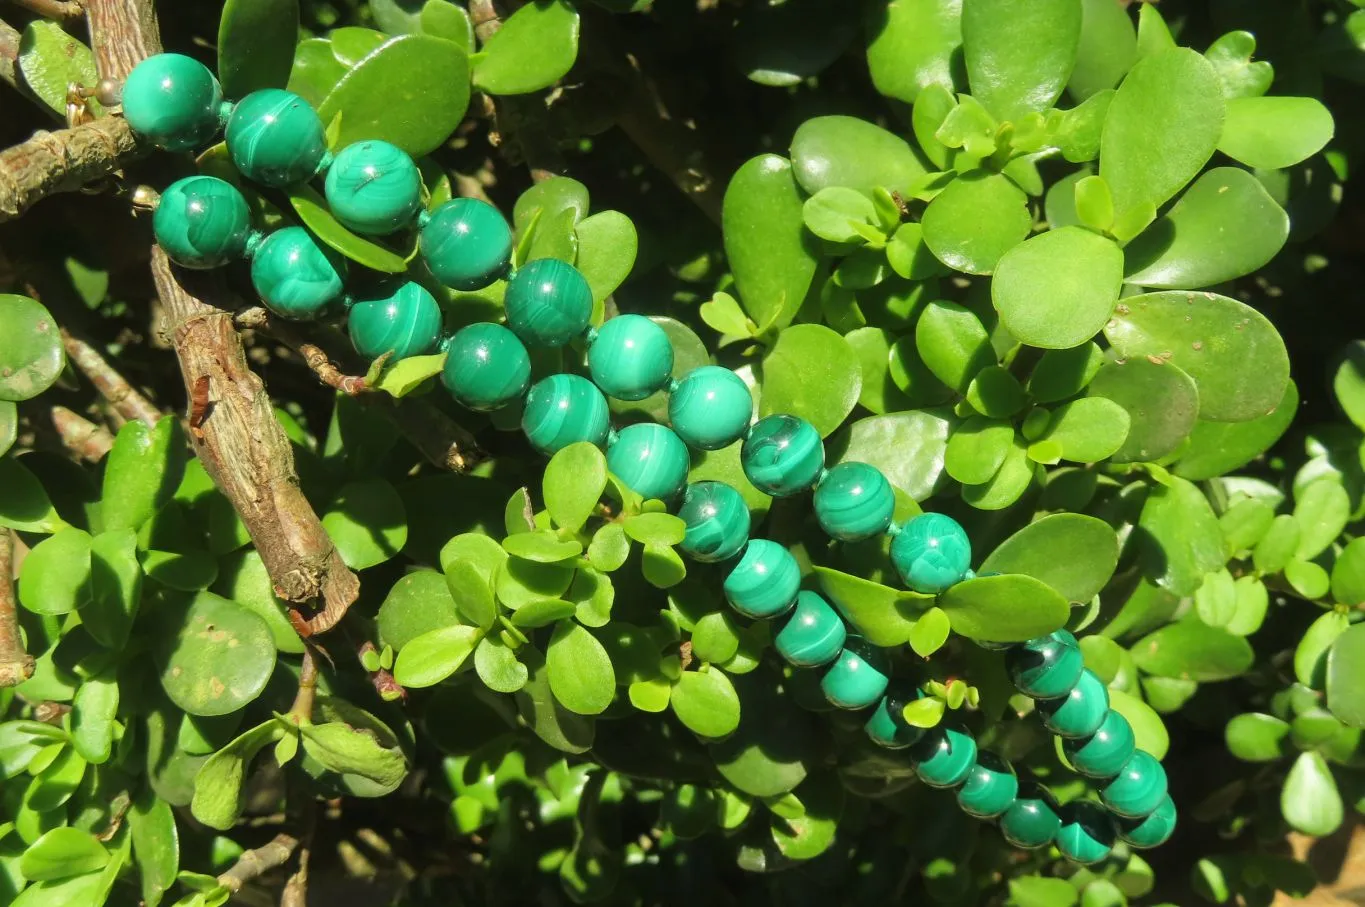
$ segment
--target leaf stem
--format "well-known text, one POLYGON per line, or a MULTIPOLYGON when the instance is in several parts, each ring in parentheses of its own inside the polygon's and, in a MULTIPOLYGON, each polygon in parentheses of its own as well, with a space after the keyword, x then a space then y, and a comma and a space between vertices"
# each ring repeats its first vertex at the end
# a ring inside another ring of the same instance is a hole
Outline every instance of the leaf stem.
POLYGON ((288 714, 289 719, 297 725, 310 725, 315 700, 318 672, 312 648, 305 646, 300 674, 298 691, 288 714))

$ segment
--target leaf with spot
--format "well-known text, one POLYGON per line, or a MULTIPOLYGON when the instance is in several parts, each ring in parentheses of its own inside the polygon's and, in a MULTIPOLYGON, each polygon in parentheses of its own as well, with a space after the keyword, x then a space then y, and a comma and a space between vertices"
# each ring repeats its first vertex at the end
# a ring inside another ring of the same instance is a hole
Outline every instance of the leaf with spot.
POLYGON ((175 705, 194 716, 219 716, 235 712, 256 699, 264 689, 275 666, 276 651, 269 627, 257 614, 235 602, 207 592, 198 592, 182 614, 165 614, 166 635, 155 649, 162 686, 175 705))

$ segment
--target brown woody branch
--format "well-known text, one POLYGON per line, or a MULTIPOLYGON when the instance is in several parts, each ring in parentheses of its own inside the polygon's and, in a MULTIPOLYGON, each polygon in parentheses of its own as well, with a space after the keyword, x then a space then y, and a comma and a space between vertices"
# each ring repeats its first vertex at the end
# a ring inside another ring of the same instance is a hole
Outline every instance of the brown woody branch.
POLYGON ((0 21, 0 80, 17 89, 20 83, 18 65, 18 59, 21 36, 19 32, 5 22, 0 21))
POLYGON ((63 343, 68 359, 86 376, 119 416, 128 421, 141 421, 152 427, 163 416, 159 409, 138 391, 89 344, 62 329, 63 343))
POLYGON ((285 864, 297 848, 299 843, 297 839, 287 834, 281 833, 268 843, 261 847, 245 851, 231 868, 216 878, 217 883, 225 887, 234 894, 240 892, 245 885, 264 874, 285 864))
POLYGON ((114 443, 114 436, 109 430, 88 420, 66 407, 54 406, 50 414, 53 425, 64 446, 73 453, 90 462, 98 462, 106 456, 114 443))
MULTIPOLYGON (((53 132, 40 131, 27 141, 0 152, 0 222, 17 218, 40 200, 54 194, 77 191, 100 179, 111 176, 145 150, 123 118, 109 116, 78 126, 53 132)), ((4 36, 0 33, 0 57, 2 57, 4 36)), ((0 74, 6 68, 0 62, 0 74)))
POLYGON ((12 574, 13 550, 13 534, 8 528, 0 527, 0 688, 15 686, 32 676, 35 660, 24 648, 17 617, 17 604, 12 574))
POLYGON ((81 4, 72 0, 9 0, 15 4, 45 18, 61 20, 78 18, 83 15, 84 9, 81 4))

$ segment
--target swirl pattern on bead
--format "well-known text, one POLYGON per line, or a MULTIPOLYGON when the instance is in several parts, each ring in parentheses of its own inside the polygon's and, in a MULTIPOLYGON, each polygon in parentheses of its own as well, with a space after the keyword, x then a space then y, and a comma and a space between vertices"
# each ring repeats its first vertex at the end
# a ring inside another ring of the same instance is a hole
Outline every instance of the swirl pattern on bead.
MULTIPOLYGON (((737 612, 752 618, 761 619, 777 617, 787 612, 798 599, 800 571, 796 560, 784 546, 767 539, 753 539, 747 545, 737 563, 733 565, 723 580, 724 595, 737 612)), ((838 643, 831 654, 820 663, 832 660, 843 645, 843 624, 837 615, 833 615, 839 630, 838 643)))
POLYGON ((510 263, 513 243, 512 232, 506 220, 496 208, 482 200, 467 198, 449 200, 436 208, 421 229, 419 236, 420 251, 432 273, 442 284, 460 290, 476 290, 485 287, 504 275, 510 263))
POLYGON ((894 493, 887 479, 877 468, 862 462, 845 462, 832 467, 817 487, 814 496, 814 509, 822 529, 833 538, 844 541, 857 541, 870 538, 885 532, 892 520, 895 505, 894 493))
POLYGON ((916 772, 921 782, 931 787, 942 788, 954 787, 966 781, 978 755, 977 743, 971 735, 950 727, 939 725, 931 730, 912 751, 917 761, 916 772))
POLYGON ((791 415, 779 414, 765 417, 753 425, 741 449, 741 465, 747 477, 761 492, 777 497, 796 494, 813 486, 819 478, 824 467, 824 447, 818 431, 806 420, 791 415))
POLYGON ((797 667, 816 667, 827 664, 837 658, 844 647, 847 637, 846 627, 842 619, 829 603, 817 593, 803 589, 797 596, 794 611, 774 638, 775 647, 785 660, 797 667))
POLYGON ((644 399, 664 387, 670 379, 674 364, 674 350, 664 329, 647 317, 633 314, 623 314, 605 321, 588 351, 588 365, 593 379, 608 396, 621 400, 634 401, 644 399))
POLYGON ((1109 698, 1106 686, 1090 669, 1084 669, 1075 687, 1063 697, 1039 702, 1038 707, 1044 726, 1053 733, 1066 738, 1088 738, 1102 726, 1109 711, 1109 698))
POLYGON ((728 446, 744 435, 752 417, 753 403, 748 387, 732 370, 717 366, 701 366, 687 373, 672 391, 669 400, 669 422, 689 446, 703 450, 717 450, 728 446))
POLYGON ((1004 813, 1014 801, 1019 791, 1019 780, 1007 761, 992 753, 981 751, 958 792, 957 797, 960 808, 969 815, 984 819, 996 818, 1004 813))
POLYGON ((122 90, 123 113, 132 129, 160 148, 171 151, 187 151, 205 143, 218 129, 223 96, 219 82, 205 66, 192 58, 176 53, 162 53, 144 59, 129 73, 122 90))
POLYGON ((735 555, 745 546, 750 528, 750 514, 739 492, 724 483, 713 481, 705 481, 688 485, 677 514, 686 524, 685 536, 679 547, 692 558, 700 562, 713 562, 725 560, 735 555))
POLYGON ((1116 835, 1113 820, 1097 805, 1088 801, 1077 801, 1068 804, 1061 810, 1062 823, 1056 835, 1055 843, 1064 856, 1073 861, 1085 865, 1097 863, 1108 857, 1111 852, 1116 835))
POLYGON ((252 92, 238 102, 229 118, 225 132, 226 143, 234 164, 241 173, 251 179, 272 187, 286 187, 308 180, 316 174, 327 152, 325 130, 316 112, 302 97, 289 91, 271 88, 252 92))
POLYGON ((525 394, 530 383, 531 369, 529 354, 518 338, 504 326, 492 323, 477 323, 461 329, 450 341, 442 374, 442 382, 455 399, 466 408, 479 412, 496 410, 511 403, 525 394))
POLYGON ((1158 807, 1167 793, 1167 781, 1165 772, 1159 761, 1144 750, 1136 750, 1118 773, 1100 792, 1101 798, 1107 808, 1117 815, 1129 818, 1140 818, 1148 815, 1158 807))
POLYGON ((892 543, 891 556, 894 566, 907 586, 915 591, 928 594, 938 594, 962 580, 970 566, 971 547, 965 532, 955 520, 941 514, 926 513, 909 520, 899 531, 892 543))
POLYGON ((507 286, 504 301, 508 325, 526 343, 541 346, 560 347, 584 332, 590 321, 592 309, 592 294, 585 278, 571 265, 557 259, 539 259, 527 263, 514 273, 507 286))
POLYGON ((837 659, 822 678, 821 687, 828 700, 837 707, 852 710, 865 708, 877 702, 885 692, 889 682, 889 676, 884 657, 880 650, 858 637, 849 635, 837 659))
POLYGON ((264 303, 271 311, 287 319, 300 320, 313 320, 321 316, 329 305, 340 297, 343 291, 346 268, 344 259, 332 250, 316 241, 306 229, 298 226, 290 226, 278 230, 266 237, 252 257, 251 276, 254 287, 264 303))
POLYGON ((591 382, 581 376, 570 374, 555 374, 537 382, 528 393, 521 424, 527 439, 540 453, 549 456, 571 444, 584 441, 600 447, 605 443, 610 429, 610 416, 605 398, 591 382))
POLYGON ((389 352, 392 361, 433 352, 442 324, 441 310, 433 296, 417 283, 409 281, 401 284, 389 294, 357 302, 349 311, 348 330, 354 346, 361 356, 373 360, 389 352))
POLYGON ((172 260, 184 267, 198 269, 219 267, 244 254, 250 232, 250 216, 245 200, 237 189, 226 181, 211 176, 191 176, 173 182, 163 193, 153 218, 153 228, 157 241, 172 260))
POLYGON ((1108 779, 1118 774, 1135 750, 1135 736, 1131 726, 1124 716, 1111 708, 1097 730, 1089 738, 1063 740, 1063 749, 1066 756, 1078 773, 1094 779, 1108 779))
POLYGON ((333 216, 352 231, 365 235, 385 235, 412 223, 421 205, 421 184, 419 171, 409 156, 396 146, 380 140, 366 140, 348 146, 339 153, 328 170, 325 182, 325 195, 333 216))
POLYGON ((680 494, 685 483, 690 462, 686 447, 673 431, 655 423, 637 423, 622 429, 607 450, 608 469, 630 488, 646 499, 674 500, 680 494))

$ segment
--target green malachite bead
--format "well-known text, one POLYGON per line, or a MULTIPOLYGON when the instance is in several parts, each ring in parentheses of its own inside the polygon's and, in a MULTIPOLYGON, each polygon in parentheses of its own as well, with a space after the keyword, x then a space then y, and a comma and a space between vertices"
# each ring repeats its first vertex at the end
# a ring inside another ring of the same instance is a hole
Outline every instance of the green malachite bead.
POLYGON ((341 296, 347 271, 344 259, 330 248, 320 243, 304 227, 290 226, 279 229, 267 236, 252 256, 251 276, 254 287, 264 303, 272 312, 288 319, 306 321, 321 317, 329 305, 341 296))
POLYGON ((1106 714, 1099 728, 1089 738, 1063 740, 1063 748, 1067 758, 1078 773, 1091 778, 1102 779, 1112 778, 1119 773, 1135 751, 1135 736, 1130 724, 1122 714, 1110 709, 1106 714))
POLYGON ((373 361, 386 353, 391 353, 390 362, 434 352, 442 324, 441 309, 432 295, 417 283, 410 281, 401 284, 388 295, 357 302, 349 311, 348 330, 354 347, 361 356, 373 361))
POLYGON ((610 428, 610 415, 605 397, 588 379, 573 374, 555 374, 538 382, 529 390, 522 418, 522 428, 532 446, 549 457, 570 444, 586 441, 600 447, 605 444, 610 428))
POLYGON ((1100 791, 1101 799, 1108 808, 1117 815, 1128 818, 1142 818, 1150 814, 1160 805, 1167 792, 1167 779, 1164 769, 1156 758, 1142 750, 1136 750, 1117 775, 1100 791))
POLYGON ((236 168, 248 178, 272 187, 286 187, 309 180, 317 173, 327 154, 324 126, 313 108, 299 95, 280 89, 271 88, 252 92, 238 102, 228 120, 225 135, 227 147, 236 168))
POLYGON ((667 502, 676 498, 684 487, 690 464, 687 448, 673 431, 656 423, 637 423, 622 429, 607 449, 607 464, 610 471, 627 486, 647 500, 658 499, 667 502))
POLYGON ((398 147, 380 140, 366 140, 350 145, 337 154, 327 173, 325 181, 325 195, 333 216, 352 231, 365 235, 381 235, 391 233, 412 223, 421 205, 421 181, 419 171, 409 156, 398 147))
POLYGON ((904 706, 923 694, 918 690, 893 683, 863 727, 873 742, 887 749, 901 749, 911 746, 924 736, 924 730, 906 723, 903 717, 904 706))
POLYGON ((1075 687, 1066 696, 1040 702, 1037 707, 1044 724, 1049 730, 1060 736, 1070 738, 1088 738, 1101 727, 1109 711, 1109 694, 1104 684, 1091 670, 1085 669, 1075 687))
MULTIPOLYGON (((796 667, 815 667, 827 664, 839 656, 847 641, 847 631, 843 619, 822 596, 812 591, 802 590, 795 597, 796 605, 794 611, 777 634, 774 641, 775 647, 785 660, 796 667)), ((790 564, 793 571, 798 570, 794 557, 790 564)))
POLYGON ((1046 790, 1033 783, 1021 786, 1020 793, 999 819, 999 826, 1003 836, 1012 845, 1026 849, 1035 849, 1051 844, 1062 824, 1056 800, 1046 790))
POLYGON ((1172 799, 1168 794, 1149 815, 1141 819, 1118 818, 1115 823, 1119 837, 1133 848, 1148 849, 1159 846, 1167 841, 1174 832, 1177 822, 1177 812, 1172 799))
POLYGON ((1015 800, 1019 790, 1018 778, 1008 763, 993 753, 981 752, 957 795, 960 808, 969 815, 984 819, 994 818, 1003 814, 1015 800))
MULTIPOLYGON (((767 539, 753 539, 746 545, 741 557, 729 570, 723 582, 723 592, 730 603, 740 614, 757 619, 770 619, 786 613, 797 599, 801 579, 799 565, 785 546, 767 539)), ((832 653, 817 664, 824 664, 836 656, 843 643, 843 623, 835 616, 840 632, 832 653)), ((786 657, 791 658, 783 647, 779 634, 778 650, 786 657)))
POLYGON ((219 128, 223 98, 219 83, 207 67, 192 58, 178 54, 163 53, 149 57, 138 64, 125 80, 122 92, 122 111, 133 131, 145 137, 155 146, 172 151, 185 151, 206 143, 219 128))
POLYGON ((895 505, 894 493, 887 479, 876 467, 861 462, 848 462, 832 467, 814 492, 814 508, 821 527, 833 538, 845 541, 858 541, 882 534, 890 525, 895 505))
POLYGON ((686 523, 685 537, 679 546, 685 554, 698 561, 711 562, 726 560, 739 552, 748 540, 750 517, 748 508, 739 492, 725 483, 714 481, 704 481, 688 485, 677 515, 686 523))
POLYGON ((471 410, 482 412, 496 410, 513 402, 525 394, 530 383, 531 365, 527 350, 517 337, 503 325, 491 323, 476 323, 463 328, 452 337, 447 349, 447 356, 442 373, 443 384, 459 403, 471 410))
POLYGON ((777 414, 763 418, 753 425, 741 449, 741 465, 750 482, 761 491, 775 497, 794 495, 812 487, 819 479, 824 468, 824 447, 819 433, 811 423, 798 417, 784 414, 777 414))
POLYGON ((191 176, 176 181, 164 190, 153 218, 153 229, 157 240, 170 259, 187 268, 203 269, 219 267, 245 254, 251 227, 249 210, 241 193, 228 182, 211 176, 191 176))
POLYGON ((893 563, 905 584, 914 591, 929 594, 941 593, 964 578, 970 566, 971 558, 971 546, 966 534, 957 521, 945 515, 936 513, 925 513, 911 519, 902 526, 892 542, 890 553, 893 563))
POLYGON ((692 447, 704 450, 717 450, 728 446, 744 435, 752 418, 753 402, 748 387, 732 370, 717 366, 701 366, 687 373, 672 391, 669 400, 669 420, 675 431, 692 447))
POLYGON ((869 645, 860 637, 848 636, 838 658, 829 668, 822 679, 821 686, 828 700, 837 707, 852 710, 865 708, 877 702, 885 692, 890 679, 883 652, 879 648, 869 645))
POLYGON ((1009 650, 1006 655, 1006 664, 1014 684, 1024 694, 1036 699, 1052 699, 1067 695, 1079 682, 1084 666, 1083 656, 1072 635, 1063 630, 1031 640, 1009 650))
POLYGON ((606 321, 599 330, 588 351, 587 360, 592 378, 607 396, 628 401, 644 399, 667 385, 670 379, 674 363, 674 350, 665 330, 648 317, 632 314, 623 314, 606 321))
POLYGON ((970 734, 940 725, 932 729, 914 748, 911 755, 916 761, 916 773, 922 783, 934 788, 950 788, 962 783, 968 778, 977 759, 978 749, 975 740, 970 734))
POLYGON ((1075 801, 1062 808, 1062 824, 1055 837, 1055 843, 1065 857, 1074 862, 1087 865, 1097 863, 1107 858, 1111 852, 1115 837, 1114 820, 1099 805, 1088 801, 1075 801))
POLYGON ((476 290, 488 286, 505 274, 511 259, 513 239, 511 229, 503 215, 493 206, 482 200, 467 198, 449 200, 437 207, 420 231, 419 240, 421 253, 433 275, 444 285, 460 290, 476 290))
POLYGON ((508 325, 529 346, 559 347, 579 336, 588 327, 592 312, 592 294, 585 278, 571 265, 560 260, 546 258, 529 262, 513 274, 508 283, 504 297, 504 303, 508 325))

